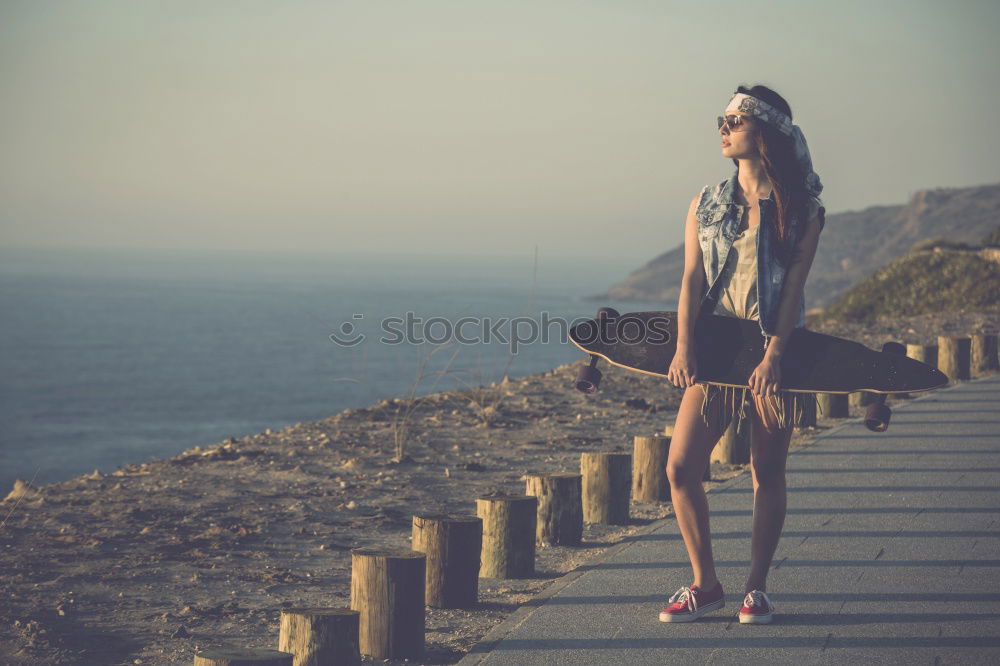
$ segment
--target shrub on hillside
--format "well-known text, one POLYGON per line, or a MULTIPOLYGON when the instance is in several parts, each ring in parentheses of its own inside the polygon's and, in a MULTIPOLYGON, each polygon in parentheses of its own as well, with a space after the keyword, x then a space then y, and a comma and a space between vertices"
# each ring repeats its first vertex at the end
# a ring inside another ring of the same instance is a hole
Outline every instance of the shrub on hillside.
POLYGON ((873 323, 881 316, 904 316, 988 307, 1000 304, 1000 265, 970 253, 933 253, 929 254, 909 254, 889 264, 858 284, 825 310, 822 319, 873 323))
POLYGON ((982 239, 981 244, 989 246, 1000 246, 1000 225, 995 230, 982 239))

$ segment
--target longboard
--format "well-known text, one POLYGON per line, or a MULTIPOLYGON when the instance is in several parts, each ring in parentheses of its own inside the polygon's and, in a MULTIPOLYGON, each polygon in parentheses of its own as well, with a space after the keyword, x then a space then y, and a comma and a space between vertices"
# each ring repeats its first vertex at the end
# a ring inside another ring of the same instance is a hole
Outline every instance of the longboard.
MULTIPOLYGON (((889 343, 879 352, 856 342, 796 327, 790 335, 781 358, 780 390, 803 393, 850 393, 864 391, 883 395, 868 415, 888 426, 889 410, 884 404, 886 394, 928 391, 948 385, 949 378, 938 369, 905 356, 905 349, 897 343, 889 343)), ((601 373, 595 368, 598 357, 626 369, 666 378, 676 349, 678 313, 670 311, 631 312, 621 315, 612 308, 600 308, 598 318, 577 323, 569 332, 570 340, 583 351, 591 355, 591 365, 582 369, 576 388, 589 393, 597 390, 601 373)), ((697 362, 696 377, 699 383, 742 388, 748 386, 749 377, 764 357, 764 341, 758 321, 715 315, 702 315, 695 323, 693 341, 697 362)))

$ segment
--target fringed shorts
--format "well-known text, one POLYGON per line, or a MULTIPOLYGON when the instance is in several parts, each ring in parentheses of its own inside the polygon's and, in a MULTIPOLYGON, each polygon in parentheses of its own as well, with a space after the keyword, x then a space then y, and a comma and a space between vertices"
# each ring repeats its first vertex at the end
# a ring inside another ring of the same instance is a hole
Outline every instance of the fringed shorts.
POLYGON ((768 431, 772 432, 776 429, 786 429, 802 418, 803 403, 809 396, 808 394, 779 391, 777 395, 762 397, 753 393, 749 386, 739 388, 735 387, 699 384, 703 390, 704 396, 701 414, 706 426, 710 426, 710 415, 720 423, 720 432, 724 432, 735 419, 737 432, 743 433, 743 424, 747 417, 746 407, 752 400, 768 431))

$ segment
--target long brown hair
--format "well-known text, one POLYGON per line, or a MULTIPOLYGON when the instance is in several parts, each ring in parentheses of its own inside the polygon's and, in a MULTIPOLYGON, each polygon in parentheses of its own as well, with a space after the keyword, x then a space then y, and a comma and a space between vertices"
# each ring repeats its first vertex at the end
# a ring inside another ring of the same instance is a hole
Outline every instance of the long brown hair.
MULTIPOLYGON (((808 210, 808 193, 805 187, 805 176, 796 158, 792 139, 770 125, 754 118, 758 131, 755 139, 764 172, 771 182, 778 213, 774 222, 779 242, 775 244, 774 255, 781 265, 788 265, 791 253, 790 232, 792 225, 803 222, 808 210)), ((773 90, 763 85, 748 87, 740 85, 734 93, 744 93, 760 99, 788 115, 792 119, 792 111, 786 100, 773 90)), ((738 167, 738 159, 732 160, 738 167)))

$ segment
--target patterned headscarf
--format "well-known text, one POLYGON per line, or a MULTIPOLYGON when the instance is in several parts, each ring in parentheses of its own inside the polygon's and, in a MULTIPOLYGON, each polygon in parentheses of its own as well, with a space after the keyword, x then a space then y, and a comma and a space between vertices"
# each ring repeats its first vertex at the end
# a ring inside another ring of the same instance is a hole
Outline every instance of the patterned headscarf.
POLYGON ((799 126, 793 124, 791 118, 783 112, 760 99, 743 93, 736 93, 731 99, 725 112, 737 111, 750 114, 775 128, 785 135, 792 138, 797 160, 805 176, 805 185, 810 194, 818 197, 823 188, 819 176, 813 171, 811 158, 805 138, 799 126))

